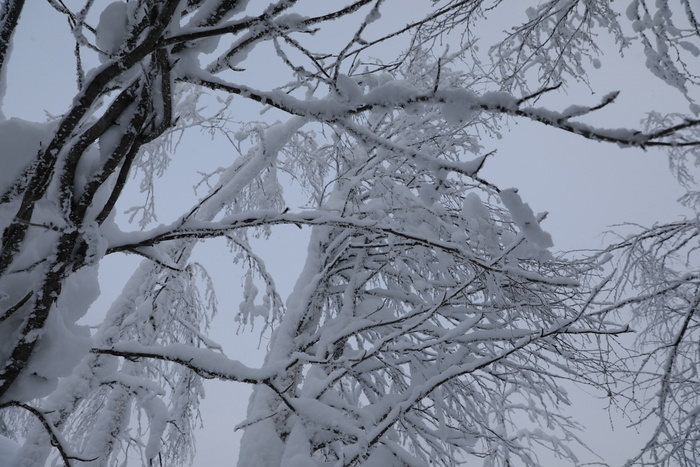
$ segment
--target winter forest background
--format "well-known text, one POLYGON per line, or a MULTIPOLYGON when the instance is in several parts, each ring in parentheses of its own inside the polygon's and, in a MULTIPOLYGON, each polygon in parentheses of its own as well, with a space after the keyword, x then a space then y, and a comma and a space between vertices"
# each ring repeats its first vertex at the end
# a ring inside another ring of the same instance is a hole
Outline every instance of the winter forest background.
POLYGON ((115 466, 238 465, 243 467, 483 465, 487 466, 576 465, 696 466, 700 464, 698 193, 693 175, 699 164, 700 7, 692 0, 540 0, 359 0, 355 1, 143 0, 3 0, 0 12, 1 152, 0 191, 0 466, 115 466))

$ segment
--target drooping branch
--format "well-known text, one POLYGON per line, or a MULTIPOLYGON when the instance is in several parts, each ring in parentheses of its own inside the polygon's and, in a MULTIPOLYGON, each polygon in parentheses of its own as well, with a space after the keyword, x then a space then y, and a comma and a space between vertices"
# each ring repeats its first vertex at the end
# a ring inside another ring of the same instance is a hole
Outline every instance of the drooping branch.
POLYGON ((46 414, 38 409, 27 404, 15 401, 11 401, 1 404, 0 405, 0 410, 5 408, 14 407, 20 408, 32 414, 41 424, 43 426, 51 441, 51 445, 57 449, 66 467, 71 467, 75 464, 71 461, 76 460, 80 462, 91 462, 97 459, 84 459, 70 453, 58 431, 51 421, 46 416, 46 414))

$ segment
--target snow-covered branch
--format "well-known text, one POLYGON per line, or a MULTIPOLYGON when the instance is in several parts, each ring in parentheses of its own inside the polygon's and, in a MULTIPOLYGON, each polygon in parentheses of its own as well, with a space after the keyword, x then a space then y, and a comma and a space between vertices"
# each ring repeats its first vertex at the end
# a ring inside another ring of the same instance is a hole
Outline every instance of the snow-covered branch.
POLYGON ((146 358, 158 359, 177 363, 185 366, 198 374, 207 378, 217 378, 225 380, 254 384, 260 383, 268 379, 293 362, 279 362, 279 368, 267 368, 260 370, 249 368, 238 361, 229 359, 220 353, 211 350, 194 348, 183 344, 172 344, 164 346, 145 346, 136 342, 121 342, 109 348, 92 348, 93 353, 117 356, 129 359, 146 358))

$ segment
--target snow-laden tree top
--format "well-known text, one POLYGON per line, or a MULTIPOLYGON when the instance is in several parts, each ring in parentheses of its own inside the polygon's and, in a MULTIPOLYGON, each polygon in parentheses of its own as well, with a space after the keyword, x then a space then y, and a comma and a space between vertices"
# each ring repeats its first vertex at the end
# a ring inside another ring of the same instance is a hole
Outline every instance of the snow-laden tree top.
MULTIPOLYGON (((539 465, 543 451, 575 464, 579 424, 570 416, 567 383, 584 385, 622 405, 634 423, 653 418, 656 429, 628 465, 698 465, 698 316, 700 276, 693 260, 699 230, 695 219, 648 230, 576 262, 557 255, 542 220, 512 187, 502 189, 480 175, 512 121, 526 120, 604 144, 668 151, 675 172, 689 191, 685 203, 698 206, 691 172, 700 145, 697 60, 700 50, 698 9, 690 0, 648 2, 643 0, 456 1, 140 0, 108 2, 47 0, 55 17, 65 21, 73 39, 77 90, 63 113, 44 122, 27 122, 5 115, 0 124, 3 151, 0 191, 0 464, 15 466, 185 465, 191 463, 203 377, 252 385, 249 409, 238 428, 244 432, 238 465, 260 467, 333 466, 539 465), (659 86, 672 86, 689 104, 673 115, 639 115, 646 123, 634 128, 609 128, 596 123, 597 111, 615 104, 619 91, 602 90, 598 100, 546 106, 573 82, 587 83, 587 69, 601 67, 600 52, 613 44, 622 52, 640 47, 659 86), (265 362, 256 367, 227 356, 207 332, 217 305, 209 273, 191 257, 199 242, 223 237, 245 270, 237 318, 244 329, 257 323, 267 341, 265 362), (155 186, 172 161, 187 156, 177 149, 181 136, 203 129, 231 145, 238 155, 222 150, 220 168, 203 176, 209 191, 189 206, 174 198, 165 202, 181 208, 177 218, 156 226, 155 186), (250 233, 264 236, 279 225, 296 226, 309 232, 308 256, 290 296, 283 300, 277 285, 281 272, 269 270, 250 233), (79 323, 99 293, 96 276, 103 257, 130 253, 145 258, 94 331, 79 323), (136 174, 144 201, 128 211, 141 228, 117 221, 116 208, 136 174), (621 347, 616 338, 630 332, 628 309, 638 314, 632 323, 644 330, 637 346, 621 347), (295 190, 304 194, 303 208, 291 194, 295 190)), ((11 40, 38 2, 4 0, 0 12, 0 70, 13 66, 11 40)), ((41 76, 50 87, 54 75, 41 76)))

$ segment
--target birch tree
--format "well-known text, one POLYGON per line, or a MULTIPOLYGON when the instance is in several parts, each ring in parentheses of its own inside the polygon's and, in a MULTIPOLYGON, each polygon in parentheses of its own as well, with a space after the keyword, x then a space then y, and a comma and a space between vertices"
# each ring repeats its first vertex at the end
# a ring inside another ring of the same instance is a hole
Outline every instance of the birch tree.
MULTIPOLYGON (((643 448, 627 465, 672 465, 691 466, 698 462, 699 449, 697 435, 698 381, 697 377, 698 333, 698 308, 700 304, 698 260, 698 191, 694 176, 697 168, 697 150, 679 147, 669 150, 670 165, 679 182, 686 190, 680 201, 694 211, 696 217, 647 227, 633 225, 634 232, 625 236, 617 235, 610 245, 599 256, 614 265, 615 277, 609 302, 599 310, 606 316, 630 317, 631 324, 639 331, 633 346, 627 352, 616 384, 626 401, 622 406, 635 427, 647 424, 652 426, 643 448)), ((651 114, 649 123, 655 125, 679 117, 651 114)))
MULTIPOLYGON (((605 377, 613 373, 632 390, 660 385, 657 432, 632 464, 671 465, 674 456, 687 464, 697 455, 693 363, 697 275, 657 272, 655 290, 630 300, 623 295, 625 282, 635 279, 634 269, 656 261, 632 260, 620 277, 604 275, 599 257, 574 262, 552 252, 552 239, 514 188, 500 188, 480 175, 511 121, 528 120, 605 144, 648 149, 659 148, 697 158, 697 80, 691 59, 699 54, 700 36, 693 4, 632 1, 622 18, 607 1, 552 0, 531 6, 501 1, 434 1, 403 12, 405 3, 377 0, 320 3, 296 1, 185 0, 73 3, 48 0, 75 38, 77 92, 66 112, 43 123, 3 119, 0 134, 11 155, 3 158, 0 270, 0 431, 8 465, 189 465, 203 377, 248 384, 254 389, 240 429, 244 431, 238 466, 378 465, 453 465, 476 461, 488 466, 538 465, 543 449, 575 464, 578 425, 567 413, 566 381, 576 381, 616 397, 628 394, 605 377), (586 80, 586 68, 598 66, 598 35, 609 37, 623 49, 642 45, 652 73, 687 98, 691 113, 657 118, 652 126, 613 130, 591 124, 598 110, 614 104, 618 92, 561 109, 539 107, 543 96, 558 93, 572 80, 586 80), (191 258, 199 243, 223 237, 247 269, 238 319, 245 324, 259 322, 271 334, 263 365, 253 368, 225 355, 206 333, 217 307, 209 274, 191 258), (210 128, 240 149, 239 157, 206 179, 212 189, 174 221, 156 226, 153 191, 182 133, 210 128), (613 337, 630 331, 618 309, 654 296, 679 315, 680 329, 665 330, 649 304, 649 335, 673 336, 675 345, 656 354, 641 347, 642 369, 636 372, 608 351, 613 337), (279 225, 295 225, 309 232, 308 258, 290 296, 284 299, 249 235, 266 234, 279 225), (96 271, 103 257, 119 254, 140 255, 144 260, 94 333, 79 323, 97 294, 96 271), (144 204, 132 211, 141 225, 117 225, 116 210, 135 173, 143 179, 144 204), (235 123, 228 115, 242 101, 267 108, 278 121, 235 123), (254 70, 263 59, 277 62, 284 83, 274 88, 259 87, 254 70), (489 47, 477 47, 476 38, 485 30, 506 29, 489 47), (303 209, 291 207, 288 181, 308 197, 303 209), (526 10, 502 23, 501 11, 512 6, 526 10), (389 21, 398 9, 408 16, 402 27, 389 21), (401 53, 386 57, 385 46, 398 43, 401 53), (202 111, 217 97, 221 112, 202 111), (607 302, 612 287, 616 303, 607 302)), ((0 14, 0 67, 8 67, 13 33, 22 26, 23 0, 4 0, 0 14)), ((654 236, 674 253, 698 234, 690 220, 684 233, 654 236)), ((610 248, 634 256, 646 238, 610 248)))

